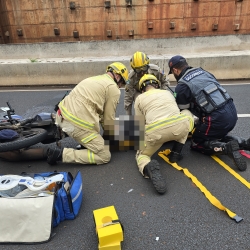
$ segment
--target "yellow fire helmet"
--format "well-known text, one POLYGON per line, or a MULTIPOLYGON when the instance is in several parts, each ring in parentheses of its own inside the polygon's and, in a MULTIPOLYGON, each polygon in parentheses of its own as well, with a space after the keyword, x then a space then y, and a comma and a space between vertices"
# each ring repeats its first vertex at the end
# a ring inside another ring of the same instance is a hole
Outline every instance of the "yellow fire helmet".
POLYGON ((113 72, 121 75, 125 83, 128 83, 128 71, 125 65, 119 62, 115 62, 109 65, 108 66, 106 72, 113 72))
POLYGON ((148 65, 149 63, 149 59, 145 53, 137 51, 137 52, 134 53, 130 61, 130 64, 133 69, 143 68, 144 67, 148 65))
POLYGON ((146 74, 142 76, 139 82, 139 91, 141 92, 144 87, 150 84, 158 84, 158 85, 160 89, 161 84, 159 80, 153 75, 151 74, 146 74))

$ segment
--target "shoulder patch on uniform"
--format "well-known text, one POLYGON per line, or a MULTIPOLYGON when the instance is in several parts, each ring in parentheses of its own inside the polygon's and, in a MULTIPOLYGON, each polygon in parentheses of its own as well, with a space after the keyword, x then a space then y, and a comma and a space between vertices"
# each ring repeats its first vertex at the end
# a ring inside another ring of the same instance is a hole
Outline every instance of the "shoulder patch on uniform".
POLYGON ((193 70, 188 73, 182 78, 186 81, 189 81, 196 77, 197 76, 202 74, 205 72, 201 69, 199 68, 194 70, 193 70))

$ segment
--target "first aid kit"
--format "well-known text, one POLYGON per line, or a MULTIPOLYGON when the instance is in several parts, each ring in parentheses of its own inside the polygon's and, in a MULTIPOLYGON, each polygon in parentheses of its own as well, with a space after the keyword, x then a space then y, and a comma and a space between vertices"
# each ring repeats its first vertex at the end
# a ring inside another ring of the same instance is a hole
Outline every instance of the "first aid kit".
POLYGON ((32 244, 46 242, 51 239, 53 226, 54 228, 61 222, 65 220, 71 220, 75 219, 79 212, 82 203, 83 195, 81 173, 78 171, 75 177, 69 172, 56 172, 34 173, 22 173, 19 175, 0 175, 0 244, 15 243, 32 244))

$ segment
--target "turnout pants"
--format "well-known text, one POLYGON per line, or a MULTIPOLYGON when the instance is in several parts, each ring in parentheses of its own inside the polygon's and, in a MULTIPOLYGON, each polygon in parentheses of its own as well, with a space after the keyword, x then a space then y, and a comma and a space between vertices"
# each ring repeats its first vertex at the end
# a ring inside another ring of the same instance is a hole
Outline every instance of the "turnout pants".
MULTIPOLYGON (((143 170, 146 165, 151 161, 151 157, 165 142, 172 141, 176 141, 180 143, 185 144, 186 141, 189 133, 193 128, 193 116, 190 111, 184 109, 181 113, 186 115, 186 118, 182 120, 178 121, 174 123, 168 124, 159 128, 151 130, 147 132, 147 128, 145 134, 145 147, 142 151, 138 150, 136 155, 136 159, 139 170, 144 176, 143 171, 143 170)), ((168 118, 172 120, 172 117, 168 118)))
POLYGON ((61 127, 62 130, 77 142, 87 149, 81 149, 79 150, 71 148, 64 148, 62 156, 62 161, 69 163, 92 164, 104 164, 109 162, 111 158, 111 155, 109 150, 109 146, 105 144, 103 137, 96 131, 91 131, 80 128, 71 123, 64 119, 60 115, 56 114, 56 124, 61 127))

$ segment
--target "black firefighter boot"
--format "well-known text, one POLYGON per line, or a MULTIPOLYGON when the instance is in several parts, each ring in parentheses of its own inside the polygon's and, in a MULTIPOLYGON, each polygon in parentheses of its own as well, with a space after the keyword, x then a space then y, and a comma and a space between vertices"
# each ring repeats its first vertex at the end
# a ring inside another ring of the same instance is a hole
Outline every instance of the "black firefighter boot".
POLYGON ((242 149, 250 151, 250 138, 246 139, 242 138, 242 137, 230 135, 226 135, 222 140, 222 141, 227 143, 228 142, 234 140, 236 140, 238 142, 240 150, 241 149, 242 149))
POLYGON ((46 151, 47 159, 47 163, 50 165, 54 165, 58 162, 56 161, 61 161, 62 159, 62 155, 63 149, 59 147, 48 147, 48 149, 46 151))
POLYGON ((166 181, 163 176, 162 176, 160 172, 160 168, 159 164, 157 160, 152 160, 145 166, 143 171, 145 175, 149 177, 153 184, 153 185, 158 193, 160 194, 164 194, 166 191, 166 181))
POLYGON ((178 142, 175 141, 171 151, 169 155, 169 160, 171 163, 175 163, 179 161, 183 158, 183 154, 182 156, 181 152, 183 148, 184 144, 182 144, 178 142))
POLYGON ((234 162, 234 163, 240 171, 244 171, 247 169, 247 165, 245 159, 244 161, 244 157, 240 154, 239 150, 240 150, 238 142, 235 140, 233 140, 226 143, 218 141, 207 141, 204 143, 205 149, 205 151, 210 151, 210 154, 219 155, 228 155, 234 162))

